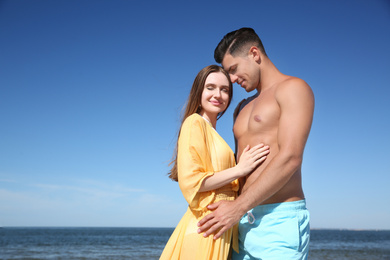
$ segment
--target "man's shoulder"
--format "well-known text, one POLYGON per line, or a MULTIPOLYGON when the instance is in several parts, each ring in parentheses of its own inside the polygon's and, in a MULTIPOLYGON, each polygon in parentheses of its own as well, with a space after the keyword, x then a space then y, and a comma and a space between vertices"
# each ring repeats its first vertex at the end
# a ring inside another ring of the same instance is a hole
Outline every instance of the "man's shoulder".
POLYGON ((247 100, 246 99, 242 99, 244 100, 241 100, 240 104, 239 102, 235 109, 233 115, 233 122, 235 122, 238 115, 242 108, 243 103, 247 100))
POLYGON ((238 115, 243 108, 259 95, 259 93, 256 93, 256 94, 252 96, 247 98, 240 101, 236 107, 234 113, 233 112, 233 117, 234 121, 235 121, 238 115))
POLYGON ((288 76, 285 80, 279 83, 276 90, 275 95, 278 100, 283 97, 288 98, 305 98, 312 97, 313 95, 312 89, 310 87, 305 81, 299 78, 291 76, 288 76))
POLYGON ((310 88, 310 86, 303 80, 299 78, 291 76, 287 76, 285 80, 281 81, 278 85, 278 90, 287 90, 291 88, 310 88))

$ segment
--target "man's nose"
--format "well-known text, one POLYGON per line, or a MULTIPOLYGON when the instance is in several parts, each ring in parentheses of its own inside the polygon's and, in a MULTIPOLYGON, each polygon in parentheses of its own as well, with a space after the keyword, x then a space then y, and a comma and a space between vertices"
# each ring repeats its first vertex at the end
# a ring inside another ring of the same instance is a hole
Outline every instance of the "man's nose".
POLYGON ((236 83, 238 79, 239 78, 235 75, 230 74, 230 76, 229 74, 232 83, 236 83))

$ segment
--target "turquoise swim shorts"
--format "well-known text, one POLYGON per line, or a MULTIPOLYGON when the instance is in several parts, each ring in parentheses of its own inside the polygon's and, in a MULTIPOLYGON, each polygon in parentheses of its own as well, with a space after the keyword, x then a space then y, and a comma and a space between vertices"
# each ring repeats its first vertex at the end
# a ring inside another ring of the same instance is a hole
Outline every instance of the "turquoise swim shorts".
POLYGON ((273 204, 260 205, 249 211, 241 219, 239 225, 239 254, 233 250, 232 260, 240 260, 257 259, 270 260, 307 259, 309 249, 310 231, 309 221, 310 217, 309 213, 307 209, 305 200, 288 202, 273 204))

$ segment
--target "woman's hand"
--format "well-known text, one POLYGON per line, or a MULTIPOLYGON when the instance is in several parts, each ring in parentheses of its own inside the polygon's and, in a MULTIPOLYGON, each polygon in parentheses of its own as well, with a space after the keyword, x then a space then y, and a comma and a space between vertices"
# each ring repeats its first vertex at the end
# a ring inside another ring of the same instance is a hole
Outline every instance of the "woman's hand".
POLYGON ((248 144, 241 154, 238 164, 235 166, 239 168, 240 176, 241 177, 245 176, 250 173, 261 163, 266 160, 267 156, 266 156, 269 152, 269 146, 265 146, 264 144, 260 144, 251 148, 248 144))
POLYGON ((250 149, 248 145, 244 150, 241 156, 238 164, 234 167, 230 168, 217 172, 212 175, 205 178, 202 183, 198 191, 203 192, 217 189, 226 185, 237 179, 246 175, 250 173, 261 163, 266 160, 266 156, 269 152, 269 146, 264 146, 264 144, 259 144, 250 149))

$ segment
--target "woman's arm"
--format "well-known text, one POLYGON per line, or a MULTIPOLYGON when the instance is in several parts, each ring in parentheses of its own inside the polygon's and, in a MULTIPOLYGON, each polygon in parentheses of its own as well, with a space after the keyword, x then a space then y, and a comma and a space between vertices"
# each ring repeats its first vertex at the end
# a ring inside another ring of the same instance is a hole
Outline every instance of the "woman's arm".
POLYGON ((241 177, 243 177, 250 173, 261 163, 266 159, 266 156, 269 152, 269 146, 265 146, 264 144, 259 144, 249 149, 249 145, 245 148, 240 158, 239 163, 235 166, 219 172, 214 173, 213 175, 208 177, 204 179, 200 187, 199 192, 203 192, 217 189, 224 186, 241 177))

